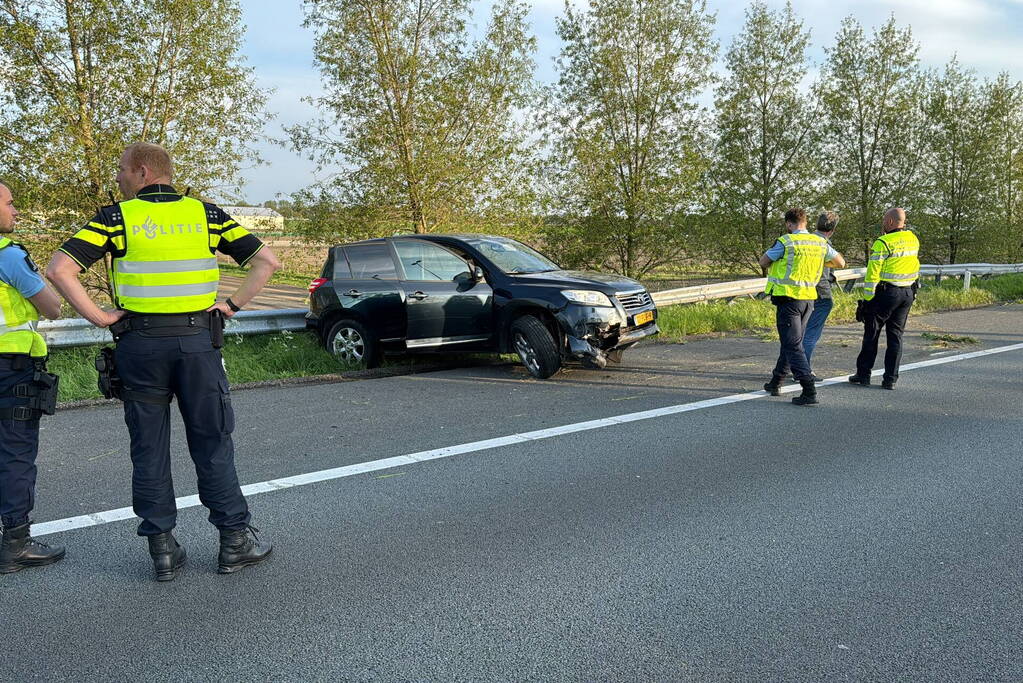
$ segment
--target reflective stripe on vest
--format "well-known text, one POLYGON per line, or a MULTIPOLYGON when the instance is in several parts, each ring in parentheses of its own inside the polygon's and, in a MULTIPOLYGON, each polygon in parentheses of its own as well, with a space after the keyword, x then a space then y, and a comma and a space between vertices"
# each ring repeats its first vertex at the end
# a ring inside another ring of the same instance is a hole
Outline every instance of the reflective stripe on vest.
POLYGON ((909 286, 918 279, 920 267, 918 255, 919 251, 919 240, 910 230, 901 230, 883 235, 879 239, 888 251, 877 254, 872 254, 871 259, 878 257, 884 261, 880 275, 880 281, 887 282, 899 286, 909 286))
MULTIPOLYGON (((25 354, 35 357, 44 357, 48 354, 45 340, 36 330, 39 316, 35 306, 14 287, 0 280, 0 353, 9 354, 25 354)), ((0 238, 0 249, 8 248, 14 244, 9 238, 0 238)))
POLYGON ((118 307, 141 313, 177 313, 204 310, 215 303, 219 281, 218 263, 211 249, 206 209, 201 201, 185 197, 178 200, 158 203, 135 199, 120 204, 125 226, 126 253, 113 261, 112 276, 118 307))
POLYGON ((904 229, 883 234, 873 243, 868 263, 867 272, 861 295, 864 300, 872 300, 877 290, 877 285, 882 282, 896 287, 909 287, 918 280, 920 267, 919 258, 919 241, 915 234, 908 230, 904 229))
POLYGON ((817 296, 816 288, 822 274, 827 250, 827 243, 825 239, 808 233, 785 234, 778 238, 785 250, 783 257, 772 263, 768 273, 767 293, 776 296, 785 296, 802 300, 815 300, 817 296))

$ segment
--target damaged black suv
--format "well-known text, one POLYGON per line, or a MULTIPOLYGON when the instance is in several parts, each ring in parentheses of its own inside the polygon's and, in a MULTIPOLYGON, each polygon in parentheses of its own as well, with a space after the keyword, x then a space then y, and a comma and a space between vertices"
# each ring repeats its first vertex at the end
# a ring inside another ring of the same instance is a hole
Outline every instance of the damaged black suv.
POLYGON ((516 352, 532 376, 543 379, 555 374, 565 362, 576 361, 593 368, 604 368, 608 361, 619 362, 624 351, 642 339, 658 333, 657 310, 649 293, 638 282, 620 276, 565 270, 530 247, 509 238, 483 235, 443 235, 437 234, 374 239, 331 247, 320 277, 310 283, 310 306, 306 326, 318 332, 327 349, 351 367, 375 367, 384 352, 516 352))

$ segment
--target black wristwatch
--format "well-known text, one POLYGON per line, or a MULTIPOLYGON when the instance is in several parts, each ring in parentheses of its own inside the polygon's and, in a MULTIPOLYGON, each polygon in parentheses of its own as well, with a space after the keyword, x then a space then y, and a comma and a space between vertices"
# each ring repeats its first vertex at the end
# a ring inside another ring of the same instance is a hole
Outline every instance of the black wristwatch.
POLYGON ((225 302, 230 309, 235 313, 239 312, 242 309, 234 303, 230 297, 228 297, 225 302))

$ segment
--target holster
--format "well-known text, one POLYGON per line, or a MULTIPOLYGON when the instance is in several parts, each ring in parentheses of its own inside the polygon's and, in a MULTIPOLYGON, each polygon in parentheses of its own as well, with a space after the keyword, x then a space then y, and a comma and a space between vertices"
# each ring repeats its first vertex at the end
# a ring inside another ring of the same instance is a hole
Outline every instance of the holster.
POLYGON ((219 309, 215 309, 211 312, 210 319, 210 328, 211 342, 214 349, 219 349, 223 347, 224 341, 225 320, 222 313, 219 309))
POLYGON ((98 389, 105 398, 112 398, 121 399, 122 385, 120 378, 117 373, 116 369, 114 348, 108 346, 100 349, 100 352, 95 359, 95 365, 98 375, 98 389))
POLYGON ((7 419, 21 420, 25 421, 38 419, 42 414, 51 415, 55 414, 58 395, 59 376, 46 371, 44 361, 35 361, 35 371, 31 380, 14 386, 12 395, 16 399, 29 399, 21 405, 0 408, 0 417, 7 419))
POLYGON ((855 320, 862 323, 865 322, 866 316, 866 310, 868 302, 861 300, 857 302, 855 316, 855 320))

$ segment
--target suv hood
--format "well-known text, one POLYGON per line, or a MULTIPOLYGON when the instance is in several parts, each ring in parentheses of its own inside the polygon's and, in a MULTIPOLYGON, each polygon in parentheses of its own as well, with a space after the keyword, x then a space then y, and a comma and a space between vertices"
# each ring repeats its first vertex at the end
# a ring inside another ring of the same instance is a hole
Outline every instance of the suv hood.
POLYGON ((616 275, 611 275, 588 271, 563 270, 526 274, 516 274, 511 276, 518 280, 531 283, 558 286, 568 289, 591 289, 607 293, 615 293, 640 290, 646 288, 640 283, 627 277, 616 275))

